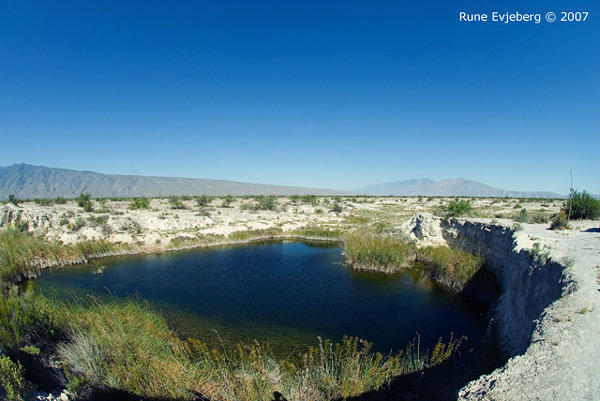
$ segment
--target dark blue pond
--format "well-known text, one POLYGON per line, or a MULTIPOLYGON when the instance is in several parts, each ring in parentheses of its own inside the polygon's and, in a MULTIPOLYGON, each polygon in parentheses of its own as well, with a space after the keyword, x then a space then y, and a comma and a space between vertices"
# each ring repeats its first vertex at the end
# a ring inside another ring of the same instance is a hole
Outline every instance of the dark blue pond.
POLYGON ((383 352, 402 349, 420 332, 422 346, 431 347, 442 335, 446 340, 452 331, 457 336, 468 335, 471 345, 482 338, 485 325, 478 313, 458 297, 438 289, 416 268, 394 275, 387 275, 354 271, 344 265, 340 247, 336 245, 295 242, 265 242, 250 245, 196 250, 192 252, 126 257, 100 261, 106 267, 102 275, 92 274, 93 266, 79 266, 47 270, 33 284, 45 293, 61 297, 67 294, 104 296, 109 292, 119 297, 137 293, 160 311, 181 336, 199 338, 213 345, 217 344, 217 331, 224 342, 251 341, 269 342, 277 353, 317 344, 317 336, 338 341, 345 335, 357 336, 374 343, 374 349, 383 352))

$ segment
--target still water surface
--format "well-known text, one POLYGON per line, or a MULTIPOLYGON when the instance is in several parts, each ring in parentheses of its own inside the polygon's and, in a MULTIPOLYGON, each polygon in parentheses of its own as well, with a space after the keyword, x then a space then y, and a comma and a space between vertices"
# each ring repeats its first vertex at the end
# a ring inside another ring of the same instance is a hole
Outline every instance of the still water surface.
POLYGON ((282 354, 318 343, 317 336, 338 341, 345 335, 357 336, 374 343, 374 350, 385 352, 401 350, 419 333, 422 346, 431 348, 440 337, 448 338, 451 332, 469 337, 471 346, 481 340, 485 326, 480 314, 458 297, 441 290, 431 283, 418 268, 394 275, 360 272, 345 267, 340 246, 326 243, 284 242, 262 242, 249 245, 205 249, 183 252, 116 258, 100 262, 106 267, 102 275, 92 274, 93 266, 75 266, 45 271, 33 284, 47 294, 63 297, 67 294, 106 296, 108 292, 120 297, 137 293, 163 314, 169 323, 181 336, 198 338, 214 346, 232 342, 269 341, 275 353, 282 354))

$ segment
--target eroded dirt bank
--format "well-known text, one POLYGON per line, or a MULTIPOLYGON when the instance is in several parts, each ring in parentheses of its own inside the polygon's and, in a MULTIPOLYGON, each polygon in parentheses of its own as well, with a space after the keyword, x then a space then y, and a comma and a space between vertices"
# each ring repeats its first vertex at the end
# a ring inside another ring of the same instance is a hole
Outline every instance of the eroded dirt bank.
POLYGON ((600 285, 598 276, 600 272, 600 233, 595 222, 574 222, 573 229, 559 232, 548 230, 546 225, 522 224, 517 232, 505 224, 492 224, 488 221, 475 219, 444 221, 431 215, 420 215, 405 226, 412 235, 423 242, 445 242, 452 246, 484 255, 489 267, 496 275, 502 287, 502 293, 491 313, 499 343, 509 359, 507 363, 493 372, 469 383, 459 391, 459 400, 600 400, 600 373, 597 368, 600 355, 600 285))

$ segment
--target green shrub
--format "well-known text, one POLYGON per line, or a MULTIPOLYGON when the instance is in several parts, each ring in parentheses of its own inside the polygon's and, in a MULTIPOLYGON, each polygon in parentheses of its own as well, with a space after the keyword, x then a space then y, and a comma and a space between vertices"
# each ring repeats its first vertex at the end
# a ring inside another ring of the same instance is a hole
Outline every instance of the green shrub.
POLYGON ((149 209, 150 207, 150 201, 148 198, 144 197, 134 197, 129 205, 129 209, 133 210, 142 209, 149 209))
POLYGON ((78 217, 73 224, 71 228, 71 231, 76 232, 80 230, 82 228, 86 226, 86 222, 83 218, 79 217, 78 217))
POLYGON ((226 208, 230 207, 231 203, 236 199, 231 195, 227 195, 223 198, 222 203, 222 207, 226 208))
POLYGON ((0 349, 16 351, 21 350, 25 351, 37 348, 33 345, 40 341, 47 341, 53 332, 56 325, 54 310, 51 304, 44 298, 36 296, 29 292, 24 294, 15 294, 12 290, 8 294, 0 295, 0 349))
POLYGON ((527 210, 528 209, 521 209, 520 213, 515 217, 515 221, 522 223, 527 223, 529 220, 529 214, 527 210))
POLYGON ((23 370, 19 362, 14 362, 7 356, 0 354, 0 397, 8 401, 23 401, 26 392, 31 386, 23 376, 23 370))
POLYGON ((309 204, 315 206, 319 204, 318 199, 316 195, 304 195, 301 197, 301 201, 304 203, 309 204))
POLYGON ((562 208, 557 214, 555 214, 552 220, 550 228, 553 230, 557 230, 568 229, 569 227, 568 221, 567 214, 562 208))
POLYGON ((201 207, 205 207, 209 205, 214 199, 213 197, 210 197, 206 195, 202 195, 198 197, 197 196, 196 201, 198 206, 201 207))
POLYGON ((333 206, 332 205, 331 211, 337 213, 341 213, 343 210, 343 208, 341 204, 340 203, 336 201, 333 206))
POLYGON ((62 197, 57 197, 54 201, 55 204, 64 204, 66 203, 66 199, 62 197))
POLYGON ((91 195, 88 193, 82 193, 76 200, 78 205, 84 209, 84 211, 89 212, 93 211, 93 207, 91 199, 91 195))
POLYGON ((97 216, 92 216, 88 217, 87 221, 88 221, 90 227, 94 228, 96 227, 105 225, 109 219, 109 215, 99 215, 97 216))
POLYGON ((447 206, 445 210, 448 217, 457 217, 461 216, 466 215, 473 209, 469 201, 459 200, 452 200, 447 206))
POLYGON ((171 205, 171 209, 176 210, 182 210, 186 209, 186 207, 182 202, 182 201, 179 196, 177 196, 173 195, 169 197, 169 201, 171 205))
POLYGON ((536 214, 532 214, 530 218, 530 222, 534 224, 545 224, 549 222, 549 218, 547 214, 543 213, 534 213, 536 214))
POLYGON ((570 211, 570 218, 575 220, 578 219, 595 219, 600 217, 600 201, 594 198, 584 191, 581 194, 574 190, 571 190, 570 199, 564 204, 562 208, 568 216, 570 211))
POLYGON ((257 202, 257 208, 260 210, 268 210, 273 211, 277 209, 278 202, 276 197, 272 195, 268 195, 270 196, 259 196, 255 198, 257 202))

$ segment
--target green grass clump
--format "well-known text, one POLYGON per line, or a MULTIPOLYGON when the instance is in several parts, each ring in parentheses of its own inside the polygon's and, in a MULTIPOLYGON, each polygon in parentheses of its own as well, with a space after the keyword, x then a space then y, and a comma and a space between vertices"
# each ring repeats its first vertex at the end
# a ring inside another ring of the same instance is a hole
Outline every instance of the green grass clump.
POLYGON ((35 277, 38 273, 40 268, 46 265, 72 262, 93 257, 106 256, 116 253, 121 247, 103 240, 84 241, 73 245, 67 245, 57 242, 53 242, 26 232, 22 232, 16 228, 8 228, 0 232, 0 278, 0 283, 14 283, 25 277, 35 277))
MULTIPOLYGON (((431 366, 434 360, 425 353, 411 352, 411 360, 404 358, 402 352, 388 356, 371 352, 371 343, 347 336, 339 344, 328 340, 320 341, 318 346, 309 348, 296 363, 276 358, 268 345, 253 344, 249 345, 240 344, 233 350, 212 350, 198 340, 182 341, 170 331, 163 318, 146 304, 131 298, 124 301, 114 299, 103 302, 93 300, 73 302, 62 306, 61 311, 69 340, 60 345, 58 353, 70 382, 68 387, 80 395, 99 390, 120 389, 141 397, 192 399, 196 393, 217 400, 242 400, 255 401, 271 399, 274 392, 279 392, 291 400, 327 400, 355 396, 381 387, 398 375, 431 366)), ((436 363, 448 358, 457 345, 452 342, 437 352, 436 363)))
POLYGON ((9 228, 4 230, 0 231, 0 266, 0 282, 7 283, 19 281, 21 277, 34 277, 38 272, 41 265, 45 262, 51 262, 60 259, 70 259, 76 256, 75 250, 58 243, 46 241, 42 238, 34 236, 29 233, 23 232, 15 228, 9 228))
POLYGON ((417 260, 425 265, 433 279, 441 285, 460 291, 482 266, 484 261, 483 257, 460 250, 455 250, 445 246, 436 247, 429 246, 418 249, 417 254, 417 260))
MULTIPOLYGON (((192 339, 189 343, 190 353, 197 366, 202 366, 206 384, 205 393, 212 399, 232 401, 236 400, 270 400, 275 392, 282 394, 287 400, 310 401, 322 401, 334 399, 344 399, 377 389, 389 383, 394 377, 430 366, 428 356, 410 345, 412 359, 405 358, 403 353, 387 356, 371 352, 371 343, 352 337, 344 337, 341 343, 333 343, 328 340, 319 340, 318 346, 310 347, 296 363, 275 358, 269 347, 258 344, 246 345, 240 344, 235 351, 230 352, 210 350, 203 344, 192 339)), ((455 341, 447 346, 454 350, 457 345, 455 341)))
POLYGON ((348 264, 359 269, 374 270, 386 272, 393 272, 403 267, 415 249, 415 245, 407 240, 394 237, 388 234, 380 234, 358 230, 347 234, 344 240, 344 255, 348 264))
POLYGON ((106 302, 99 302, 94 300, 69 303, 62 307, 61 313, 64 319, 69 340, 59 346, 58 353, 70 379, 72 389, 80 394, 84 394, 91 389, 121 389, 141 397, 158 398, 191 398, 192 391, 198 390, 194 377, 195 371, 188 358, 186 349, 183 344, 169 329, 163 318, 145 304, 133 299, 122 301, 114 299, 106 302))

